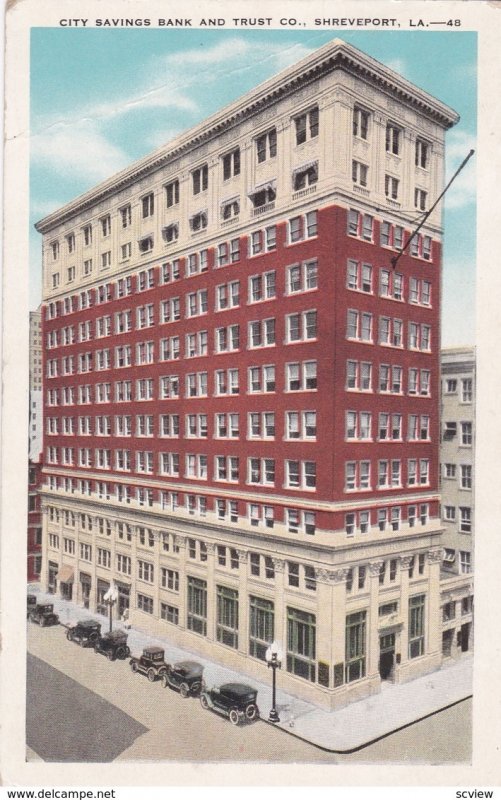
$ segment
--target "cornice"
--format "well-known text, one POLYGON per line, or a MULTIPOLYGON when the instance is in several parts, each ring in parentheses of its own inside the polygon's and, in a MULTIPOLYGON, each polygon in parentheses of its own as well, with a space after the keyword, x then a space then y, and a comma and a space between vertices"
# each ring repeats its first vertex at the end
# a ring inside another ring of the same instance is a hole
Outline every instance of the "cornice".
POLYGON ((156 151, 126 168, 77 198, 57 211, 43 218, 34 226, 38 232, 45 233, 89 208, 106 199, 159 169, 167 166, 189 151, 194 150, 233 128, 244 120, 251 118, 279 100, 291 95, 337 69, 357 77, 369 85, 412 108, 445 129, 449 128, 459 120, 458 114, 450 108, 374 59, 339 39, 335 39, 309 56, 263 83, 156 151))

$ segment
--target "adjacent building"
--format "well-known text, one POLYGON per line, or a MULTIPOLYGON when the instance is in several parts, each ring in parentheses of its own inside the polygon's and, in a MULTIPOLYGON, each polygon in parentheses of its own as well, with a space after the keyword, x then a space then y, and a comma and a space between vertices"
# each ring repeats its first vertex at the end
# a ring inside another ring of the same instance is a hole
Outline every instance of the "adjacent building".
POLYGON ((265 676, 265 648, 276 638, 285 652, 281 679, 287 690, 331 709, 378 690, 384 680, 405 681, 434 669, 442 663, 440 573, 442 562, 439 473, 441 211, 436 208, 407 247, 411 232, 443 188, 445 132, 459 119, 454 111, 360 51, 337 39, 158 150, 37 223, 43 238, 44 453, 42 584, 93 611, 105 610, 104 596, 113 579, 119 589, 118 614, 128 611, 131 622, 256 677, 265 676))
POLYGON ((41 308, 29 314, 29 400, 28 501, 27 562, 27 578, 30 582, 39 580, 41 571, 42 528, 40 502, 38 492, 42 479, 43 429, 43 394, 42 371, 42 341, 41 308))
POLYGON ((442 399, 441 417, 442 421, 440 460, 441 468, 442 521, 444 529, 443 540, 442 588, 443 594, 442 614, 443 618, 443 653, 447 656, 469 651, 472 646, 473 620, 474 521, 474 475, 475 429, 476 368, 475 349, 471 347, 445 348, 441 353, 442 399))

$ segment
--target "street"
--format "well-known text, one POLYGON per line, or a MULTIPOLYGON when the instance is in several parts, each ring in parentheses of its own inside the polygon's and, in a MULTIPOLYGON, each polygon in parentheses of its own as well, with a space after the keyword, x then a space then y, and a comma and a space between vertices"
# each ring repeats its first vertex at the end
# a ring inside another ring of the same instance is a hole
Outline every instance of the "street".
POLYGON ((350 754, 342 754, 326 752, 263 721, 234 728, 227 719, 203 709, 196 698, 183 699, 177 692, 162 688, 159 682, 152 684, 144 676, 132 674, 128 661, 109 662, 105 657, 67 641, 63 627, 42 628, 28 622, 27 703, 27 735, 28 759, 37 757, 47 761, 94 761, 99 762, 140 760, 217 762, 230 761, 252 761, 284 763, 417 763, 436 764, 469 762, 471 750, 471 700, 464 701, 350 754))

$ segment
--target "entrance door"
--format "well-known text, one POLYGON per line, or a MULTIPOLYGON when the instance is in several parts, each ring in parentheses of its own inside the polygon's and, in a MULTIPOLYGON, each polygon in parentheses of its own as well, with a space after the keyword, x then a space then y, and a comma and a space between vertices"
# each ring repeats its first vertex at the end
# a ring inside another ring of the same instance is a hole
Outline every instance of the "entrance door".
POLYGON ((73 583, 68 583, 60 582, 60 590, 62 598, 71 602, 72 598, 72 593, 73 583))
POLYGON ((462 652, 467 652, 469 648, 470 623, 466 623, 461 626, 461 635, 460 644, 462 652))
POLYGON ((451 657, 453 638, 454 632, 452 628, 443 632, 442 637, 442 653, 444 657, 451 657))
POLYGON ((395 633, 380 635, 380 648, 379 671, 381 680, 387 680, 391 678, 393 670, 395 653, 395 633))
POLYGON ((119 584, 118 589, 118 614, 120 618, 123 618, 124 612, 129 610, 130 604, 130 587, 120 586, 119 584))

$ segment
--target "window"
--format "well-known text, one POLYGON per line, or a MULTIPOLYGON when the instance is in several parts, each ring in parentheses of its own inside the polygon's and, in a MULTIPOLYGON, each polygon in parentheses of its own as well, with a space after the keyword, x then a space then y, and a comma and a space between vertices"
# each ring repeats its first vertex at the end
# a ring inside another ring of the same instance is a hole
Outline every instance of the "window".
POLYGON ((370 116, 369 112, 355 106, 353 116, 353 135, 365 140, 369 139, 368 138, 369 122, 370 116))
POLYGON ((397 127, 393 124, 389 123, 386 128, 386 152, 396 155, 400 155, 401 141, 402 131, 397 127))
POLYGON ((276 295, 276 274, 274 270, 260 275, 251 276, 249 279, 248 302, 251 303, 260 302, 264 300, 273 299, 276 295))
POLYGON ((110 235, 111 231, 111 219, 110 215, 106 215, 105 217, 101 218, 100 223, 101 221, 101 225, 102 235, 104 237, 110 235))
POLYGON ((311 461, 285 460, 285 487, 291 489, 306 489, 315 490, 316 486, 316 463, 311 461))
POLYGON ((162 228, 162 232, 163 238, 166 243, 171 243, 175 241, 179 238, 179 227, 178 223, 172 223, 162 228))
POLYGON ((460 524, 459 528, 461 532, 466 533, 471 533, 472 525, 472 516, 470 507, 460 507, 460 524))
POLYGON ((424 654, 424 619, 425 595, 417 595, 409 598, 409 659, 415 658, 424 654))
POLYGON ((349 360, 346 363, 346 390, 370 391, 372 387, 372 364, 368 362, 361 362, 349 360))
POLYGON ((296 145, 300 145, 310 139, 317 137, 319 132, 319 111, 317 106, 295 118, 296 145))
POLYGON ((215 413, 215 438, 239 438, 239 413, 215 413))
POLYGON ((347 265, 347 276, 346 280, 348 289, 359 291, 366 293, 372 293, 372 280, 373 270, 372 265, 352 260, 348 260, 347 265))
POLYGON ((277 133, 275 128, 274 128, 256 138, 256 148, 257 162, 262 163, 268 159, 276 157, 277 151, 277 133))
POLYGON ((128 228, 131 224, 131 206, 127 205, 119 210, 122 228, 128 228))
POLYGON ((313 290, 318 288, 318 264, 316 260, 312 260, 301 264, 296 264, 287 268, 287 293, 291 294, 313 290))
POLYGON ((427 203, 427 192, 421 189, 416 188, 414 194, 414 204, 415 208, 422 211, 426 211, 427 203))
POLYGON ((215 471, 214 480, 237 483, 239 479, 239 458, 231 456, 216 456, 215 461, 215 471))
POLYGON ((286 340, 288 344, 296 342, 311 340, 317 338, 317 314, 316 310, 311 310, 286 316, 286 340))
MULTIPOLYGON (((231 200, 224 201, 221 206, 221 216, 224 221, 237 218, 240 212, 240 201, 238 197, 231 200)), ((218 264, 218 266, 222 266, 222 264, 218 264)))
POLYGON ((238 649, 238 591, 227 587, 217 586, 217 609, 216 632, 217 641, 227 646, 238 649))
POLYGON ((372 425, 371 420, 372 416, 370 412, 364 412, 346 411, 346 439, 355 439, 366 440, 371 439, 371 429, 372 425))
POLYGON ((473 382, 471 378, 466 379, 461 379, 461 399, 463 403, 471 403, 473 398, 473 382))
POLYGON ((345 491, 365 490, 370 488, 370 461, 363 461, 357 462, 355 461, 345 462, 345 491))
POLYGON ((162 263, 161 276, 161 283, 165 285, 180 278, 180 262, 177 258, 175 261, 162 263))
POLYGON ((154 212, 154 196, 153 191, 142 198, 141 202, 142 216, 143 219, 153 216, 154 212))
POLYGON ((238 148, 222 157, 223 173, 223 180, 225 181, 240 174, 240 149, 238 148))
POLYGON ((145 613, 153 614, 153 598, 142 594, 137 592, 137 608, 145 613))
POLYGON ((179 592, 179 572, 171 569, 165 568, 161 568, 161 587, 174 592, 179 592))
POLYGON ((187 628, 192 631, 201 635, 206 636, 207 632, 207 585, 206 581, 194 577, 188 576, 187 579, 187 628))
POLYGON ((294 170, 292 175, 293 187, 294 191, 304 189, 317 183, 318 181, 318 162, 313 162, 302 166, 294 170))
POLYGON ((347 683, 364 678, 366 670, 366 610, 346 616, 345 635, 345 679, 347 683))
POLYGON ((275 343, 275 318, 256 321, 248 322, 248 347, 252 349, 263 347, 273 346, 275 343))
POLYGON ((287 671, 305 679, 314 682, 316 678, 316 618, 313 614, 296 609, 287 607, 287 644, 286 667, 287 671))
POLYGON ((275 460, 268 458, 248 458, 248 470, 247 483, 251 485, 256 485, 275 486, 275 460))
MULTIPOLYGON (((274 604, 272 601, 257 597, 249 596, 250 608, 249 631, 249 654, 253 657, 265 661, 265 655, 270 643, 274 640, 274 604)), ((257 556, 259 565, 259 554, 251 554, 251 575, 252 573, 252 555, 257 556)))
POLYGON ((84 245, 88 246, 92 244, 92 227, 91 225, 87 225, 83 227, 84 245))
POLYGON ((138 245, 140 253, 142 254, 150 252, 153 248, 153 244, 154 244, 152 236, 147 236, 142 238, 138 240, 138 245))
POLYGON ((196 195, 208 189, 208 164, 203 165, 192 172, 192 179, 193 195, 196 195))
POLYGON ((470 574, 472 571, 472 564, 471 553, 466 551, 460 551, 460 574, 470 574))
POLYGON ((460 422, 461 430, 461 446, 471 446, 473 437, 472 424, 471 422, 460 422))
POLYGON ((237 351, 240 345, 239 325, 230 325, 232 326, 217 328, 215 331, 215 348, 217 353, 237 351))
POLYGON ((429 160, 429 152, 430 148, 429 144, 417 138, 415 146, 415 166, 419 167, 423 169, 427 169, 429 160))
POLYGON ((372 333, 373 317, 371 313, 363 312, 356 310, 347 310, 347 321, 346 338, 354 340, 372 342, 372 333))
POLYGON ((179 203, 179 181, 180 180, 176 179, 166 184, 165 188, 166 192, 166 201, 167 209, 179 203))
POLYGON ((316 411, 294 411, 285 413, 285 437, 288 439, 315 439, 317 431, 317 418, 316 411))
POLYGON ((399 180, 396 178, 387 174, 385 176, 385 196, 390 199, 397 200, 399 195, 399 180))
POLYGON ((352 179, 354 186, 367 187, 368 183, 368 166, 356 160, 352 160, 352 179))

